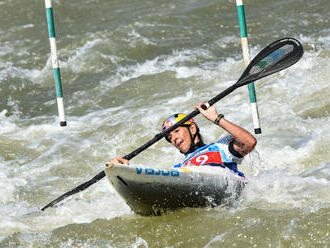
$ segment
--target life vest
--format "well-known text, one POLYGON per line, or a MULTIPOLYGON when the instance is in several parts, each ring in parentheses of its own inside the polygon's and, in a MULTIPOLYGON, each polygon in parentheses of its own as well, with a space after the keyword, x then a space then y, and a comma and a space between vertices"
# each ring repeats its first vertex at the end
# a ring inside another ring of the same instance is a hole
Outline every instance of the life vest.
POLYGON ((214 143, 201 147, 193 152, 186 155, 183 161, 173 166, 175 168, 186 166, 217 166, 226 167, 230 169, 239 175, 244 177, 244 174, 237 169, 237 165, 241 163, 244 158, 230 147, 234 139, 230 134, 214 143))

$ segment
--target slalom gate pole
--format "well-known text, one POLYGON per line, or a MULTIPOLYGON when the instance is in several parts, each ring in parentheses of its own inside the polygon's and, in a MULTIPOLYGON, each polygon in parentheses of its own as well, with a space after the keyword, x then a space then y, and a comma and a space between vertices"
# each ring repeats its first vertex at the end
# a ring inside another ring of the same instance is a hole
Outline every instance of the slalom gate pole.
MULTIPOLYGON (((243 56, 244 62, 246 67, 250 62, 250 59, 248 42, 246 24, 244 8, 243 0, 236 0, 238 18, 239 26, 241 41, 243 56)), ((260 120, 259 117, 257 103, 256 95, 255 91, 255 87, 253 82, 251 82, 248 86, 251 109, 254 127, 254 130, 255 134, 261 134, 260 120)))
POLYGON ((48 28, 50 47, 52 60, 52 64, 54 77, 56 94, 58 111, 60 123, 60 126, 66 126, 65 114, 64 111, 63 96, 60 71, 57 53, 57 49, 56 42, 55 33, 54 18, 52 4, 51 5, 51 0, 45 0, 46 13, 48 28))

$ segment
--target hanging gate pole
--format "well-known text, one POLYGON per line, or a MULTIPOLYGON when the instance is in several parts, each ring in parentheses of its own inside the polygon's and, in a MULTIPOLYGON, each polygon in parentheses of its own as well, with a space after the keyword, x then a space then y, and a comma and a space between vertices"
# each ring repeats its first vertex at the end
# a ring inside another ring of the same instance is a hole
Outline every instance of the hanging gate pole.
POLYGON ((57 48, 56 44, 55 31, 54 21, 53 10, 51 2, 51 0, 45 0, 46 13, 47 19, 49 38, 52 61, 52 64, 54 77, 56 94, 57 101, 58 111, 60 122, 60 126, 66 126, 65 114, 64 111, 63 96, 60 71, 57 53, 57 48))
MULTIPOLYGON (((245 66, 246 66, 250 63, 250 59, 248 43, 247 35, 246 22, 245 17, 243 0, 236 0, 237 10, 238 16, 239 26, 241 41, 243 55, 245 66)), ((261 134, 260 121, 258 112, 256 96, 254 83, 253 82, 248 85, 248 86, 251 109, 253 119, 254 129, 255 134, 261 134)))

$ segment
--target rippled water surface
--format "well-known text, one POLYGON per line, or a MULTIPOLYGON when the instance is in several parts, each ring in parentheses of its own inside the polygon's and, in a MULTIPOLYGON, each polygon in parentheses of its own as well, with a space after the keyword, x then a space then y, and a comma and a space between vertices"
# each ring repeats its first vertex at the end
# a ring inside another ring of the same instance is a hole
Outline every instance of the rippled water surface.
MULTIPOLYGON (((159 132, 162 120, 174 112, 191 112, 194 106, 211 98, 234 83, 244 70, 235 1, 160 0, 72 1, 53 0, 57 41, 61 69, 67 127, 59 127, 44 2, 35 0, 0 0, 0 247, 330 247, 330 89, 329 85, 330 41, 329 0, 282 0, 274 1, 256 0, 244 1, 251 56, 256 55, 264 47, 277 39, 289 36, 300 40, 306 50, 303 58, 290 68, 255 82, 262 131, 255 151, 245 159, 241 169, 249 178, 249 183, 238 203, 229 208, 184 209, 156 217, 144 217, 135 215, 105 179, 87 189, 65 200, 56 208, 50 208, 40 213, 38 209, 78 185, 88 180, 102 170, 106 161, 116 155, 126 155, 151 139, 159 132)), ((217 109, 230 120, 253 132, 253 127, 247 88, 241 87, 216 104, 217 109)), ((131 160, 131 164, 152 167, 167 167, 180 161, 182 155, 164 141, 160 141, 131 160)), ((207 143, 223 135, 223 131, 201 117, 196 118, 207 143)))

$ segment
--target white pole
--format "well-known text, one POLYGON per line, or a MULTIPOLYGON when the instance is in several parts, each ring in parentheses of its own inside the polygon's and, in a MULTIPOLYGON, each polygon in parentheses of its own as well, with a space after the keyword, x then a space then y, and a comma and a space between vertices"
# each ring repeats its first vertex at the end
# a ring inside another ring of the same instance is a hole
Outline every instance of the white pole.
POLYGON ((58 111, 60 122, 60 126, 66 126, 67 122, 66 124, 64 109, 63 96, 61 81, 61 78, 59 65, 58 61, 57 50, 55 34, 55 28, 54 23, 53 10, 51 2, 51 0, 45 0, 45 3, 47 20, 49 36, 50 47, 52 59, 52 64, 54 77, 56 94, 57 101, 58 111))
MULTIPOLYGON (((250 59, 248 42, 246 24, 243 0, 236 0, 237 9, 239 25, 242 49, 244 62, 246 67, 250 62, 250 59)), ((256 95, 255 90, 254 84, 253 82, 248 85, 248 86, 250 102, 252 117, 253 117, 254 129, 255 134, 261 134, 261 132, 260 121, 258 112, 256 95)))

